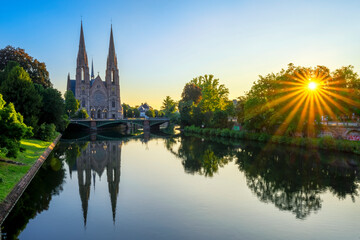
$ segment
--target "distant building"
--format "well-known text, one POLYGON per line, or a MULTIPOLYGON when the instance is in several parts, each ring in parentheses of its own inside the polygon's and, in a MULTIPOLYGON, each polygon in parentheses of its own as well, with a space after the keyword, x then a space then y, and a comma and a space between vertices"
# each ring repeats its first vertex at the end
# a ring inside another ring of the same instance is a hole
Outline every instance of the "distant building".
POLYGON ((140 113, 140 117, 146 117, 146 112, 152 108, 146 103, 145 103, 141 105, 138 109, 140 113))
POLYGON ((74 94, 75 98, 80 101, 80 108, 86 109, 91 118, 100 119, 122 119, 123 117, 122 108, 120 98, 119 73, 119 70, 117 66, 117 58, 114 44, 112 26, 111 28, 109 50, 107 60, 105 81, 102 81, 99 75, 94 79, 94 74, 93 63, 92 66, 91 77, 89 71, 88 60, 85 45, 82 22, 81 23, 81 27, 79 47, 77 58, 76 76, 75 79, 70 79, 70 72, 67 81, 67 90, 71 90, 74 94))

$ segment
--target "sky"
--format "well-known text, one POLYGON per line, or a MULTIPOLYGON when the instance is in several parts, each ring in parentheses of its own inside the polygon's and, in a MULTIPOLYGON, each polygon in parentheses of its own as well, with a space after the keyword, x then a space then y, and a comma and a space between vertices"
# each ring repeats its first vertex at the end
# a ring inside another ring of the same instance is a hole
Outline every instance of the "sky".
POLYGON ((293 0, 281 1, 182 0, 90 1, 61 0, 43 1, 20 1, 0 0, 0 49, 8 45, 22 48, 33 57, 46 64, 54 87, 65 92, 68 72, 75 79, 76 61, 79 42, 81 18, 83 22, 86 48, 89 60, 94 59, 95 76, 98 72, 104 81, 110 34, 110 27, 112 23, 120 77, 121 102, 134 106, 146 102, 156 109, 160 108, 165 97, 170 96, 175 100, 179 100, 185 84, 196 77, 207 74, 212 74, 229 89, 229 98, 234 99, 246 93, 259 76, 279 71, 290 63, 308 67, 322 65, 334 70, 343 66, 352 65, 360 73, 360 1, 316 1, 297 1, 293 0))

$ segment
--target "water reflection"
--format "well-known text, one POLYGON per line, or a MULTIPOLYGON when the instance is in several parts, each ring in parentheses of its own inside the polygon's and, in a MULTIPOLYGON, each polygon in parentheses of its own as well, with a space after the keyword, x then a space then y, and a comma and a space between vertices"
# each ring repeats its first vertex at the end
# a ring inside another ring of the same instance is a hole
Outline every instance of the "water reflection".
POLYGON ((63 167, 63 163, 60 159, 63 150, 57 147, 49 156, 30 184, 9 215, 1 227, 3 235, 3 239, 17 239, 17 237, 26 226, 28 224, 29 220, 35 218, 40 213, 49 209, 49 205, 53 196, 58 195, 62 192, 63 188, 62 187, 65 177, 65 171, 63 167))
MULTIPOLYGON (((73 226, 72 233, 86 232, 105 234, 110 232, 101 232, 108 226, 112 227, 112 223, 119 229, 110 235, 116 238, 118 233, 128 231, 132 234, 126 235, 130 239, 134 232, 152 233, 155 227, 160 233, 167 232, 163 224, 168 223, 169 229, 179 229, 179 222, 186 222, 188 215, 181 219, 179 211, 192 210, 202 216, 190 216, 199 220, 202 224, 207 225, 206 219, 211 219, 211 215, 207 215, 212 208, 203 211, 198 211, 199 206, 204 206, 207 199, 222 198, 218 193, 210 194, 214 189, 208 189, 198 195, 187 191, 189 185, 180 183, 190 183, 202 187, 200 179, 190 178, 185 174, 198 174, 215 181, 222 168, 231 163, 232 170, 242 177, 230 178, 235 187, 224 186, 223 182, 217 183, 232 193, 244 182, 235 182, 245 176, 247 186, 256 197, 249 198, 257 204, 258 200, 272 205, 279 209, 293 214, 290 218, 305 219, 315 212, 321 210, 325 191, 329 192, 341 200, 350 197, 354 202, 359 190, 359 165, 356 155, 349 155, 342 153, 333 153, 271 145, 266 146, 255 142, 238 142, 220 138, 208 140, 192 136, 172 137, 162 136, 160 141, 158 136, 135 136, 119 138, 93 136, 79 140, 64 141, 58 144, 17 204, 3 225, 2 229, 6 239, 16 239, 31 219, 48 208, 51 201, 56 202, 51 208, 59 211, 51 211, 53 224, 57 224, 56 218, 64 217, 58 213, 62 211, 75 216, 69 224, 73 226), (136 159, 126 168, 128 180, 122 182, 122 188, 127 187, 128 191, 118 203, 121 171, 121 150, 126 142, 132 142, 128 147, 130 155, 136 159), (140 171, 154 163, 149 160, 143 161, 134 157, 139 153, 144 155, 144 151, 140 151, 134 141, 140 141, 144 144, 149 144, 145 152, 159 158, 164 157, 156 168, 151 168, 140 171), (159 177, 150 180, 152 184, 148 184, 149 178, 138 175, 145 172, 158 173, 159 177), (166 180, 173 175, 168 172, 177 174, 179 165, 187 173, 176 175, 176 185, 172 185, 174 179, 166 180), (166 151, 169 151, 181 161, 182 166, 177 162, 168 158, 166 151), (105 202, 103 196, 95 195, 95 188, 106 191, 105 202), (151 142, 153 138, 164 145, 166 150, 151 142), (122 216, 116 216, 116 210, 122 206, 122 216), (172 217, 185 220, 171 223, 172 217), (163 169, 160 163, 175 167, 163 169), (63 185, 65 190, 55 201, 53 197, 63 191, 63 185), (93 219, 88 212, 97 212, 93 219), (178 198, 182 200, 180 205, 176 205, 178 198), (146 199, 146 203, 134 200, 146 199), (99 184, 98 179, 107 179, 99 184), (94 226, 93 228, 83 228, 82 226, 94 226), (155 145, 159 152, 152 150, 155 145), (180 186, 172 191, 173 186, 180 186), (162 219, 158 223, 156 218, 162 219), (65 207, 64 204, 73 204, 65 207), (100 211, 105 213, 99 216, 100 211)), ((218 205, 206 204, 212 206, 217 214, 224 210, 218 205)), ((236 211, 242 207, 240 198, 233 206, 236 211)), ((226 222, 229 216, 225 213, 223 217, 219 216, 218 220, 226 222)), ((232 222, 243 221, 237 215, 232 222)), ((29 227, 29 236, 37 229, 29 227)), ((44 216, 47 222, 50 216, 44 216)), ((249 228, 254 227, 250 223, 249 228)))
POLYGON ((359 171, 357 156, 343 153, 328 153, 311 150, 272 145, 267 146, 252 142, 234 142, 227 139, 214 139, 210 141, 190 136, 177 139, 168 139, 165 143, 166 148, 180 159, 186 172, 192 174, 197 173, 211 178, 222 167, 233 160, 246 177, 247 185, 260 201, 274 204, 278 209, 292 212, 298 219, 304 219, 312 212, 318 211, 322 207, 321 193, 328 190, 340 199, 345 199, 348 195, 354 202, 359 190, 359 171))
MULTIPOLYGON (((88 208, 88 203, 90 196, 90 187, 92 183, 95 189, 96 180, 95 175, 96 173, 100 178, 106 168, 108 188, 111 203, 113 220, 115 223, 116 205, 119 190, 121 159, 121 153, 122 141, 92 141, 94 142, 78 143, 71 144, 68 148, 73 149, 78 153, 76 160, 76 166, 78 181, 80 198, 82 203, 82 208, 84 221, 84 225, 86 225, 88 208)), ((72 159, 67 157, 66 159, 72 159)))

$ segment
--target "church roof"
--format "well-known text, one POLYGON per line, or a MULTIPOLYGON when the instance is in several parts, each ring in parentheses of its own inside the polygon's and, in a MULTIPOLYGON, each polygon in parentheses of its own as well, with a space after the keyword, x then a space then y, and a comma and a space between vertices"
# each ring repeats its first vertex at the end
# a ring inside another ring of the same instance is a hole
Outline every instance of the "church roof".
POLYGON ((69 80, 70 84, 70 89, 73 93, 75 97, 75 90, 76 84, 76 80, 69 80))

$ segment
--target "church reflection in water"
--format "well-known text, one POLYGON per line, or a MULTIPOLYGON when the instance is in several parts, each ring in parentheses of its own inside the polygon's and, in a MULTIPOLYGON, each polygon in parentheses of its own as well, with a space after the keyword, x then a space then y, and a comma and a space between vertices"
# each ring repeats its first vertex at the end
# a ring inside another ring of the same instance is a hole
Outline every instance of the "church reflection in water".
POLYGON ((96 173, 100 178, 106 169, 107 181, 111 204, 113 221, 115 222, 116 208, 117 198, 119 190, 120 177, 121 171, 120 172, 121 162, 121 153, 122 141, 93 141, 84 143, 80 146, 77 147, 76 168, 78 178, 79 192, 82 205, 84 224, 86 226, 88 209, 88 204, 90 197, 90 188, 92 184, 95 190, 96 178, 96 173))

